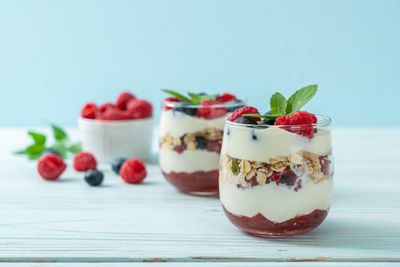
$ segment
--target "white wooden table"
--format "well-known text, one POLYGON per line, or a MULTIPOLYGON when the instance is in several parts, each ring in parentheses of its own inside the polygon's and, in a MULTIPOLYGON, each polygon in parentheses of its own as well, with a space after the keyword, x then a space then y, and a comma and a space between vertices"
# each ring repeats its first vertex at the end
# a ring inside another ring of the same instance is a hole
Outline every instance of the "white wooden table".
POLYGON ((212 264, 219 266, 370 266, 390 266, 400 264, 400 128, 334 128, 334 150, 336 163, 334 200, 329 216, 321 226, 312 232, 292 238, 265 239, 249 236, 236 229, 225 217, 217 198, 195 197, 178 193, 163 179, 155 159, 148 166, 149 174, 143 185, 128 185, 110 171, 109 166, 103 166, 106 176, 104 185, 98 188, 87 186, 81 174, 77 173, 70 166, 59 182, 46 182, 36 174, 35 163, 12 155, 11 151, 19 148, 29 141, 24 129, 0 128, 0 265, 9 266, 82 266, 107 266, 114 263, 118 266, 130 266, 147 262, 159 262, 152 265, 165 265, 184 266, 195 263, 212 264))

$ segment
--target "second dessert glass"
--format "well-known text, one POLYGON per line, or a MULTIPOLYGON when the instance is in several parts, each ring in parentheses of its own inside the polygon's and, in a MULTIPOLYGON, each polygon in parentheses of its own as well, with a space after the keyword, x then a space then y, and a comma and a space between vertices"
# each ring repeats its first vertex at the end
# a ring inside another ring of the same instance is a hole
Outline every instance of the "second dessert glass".
POLYGON ((159 162, 161 170, 167 181, 183 193, 198 195, 214 195, 218 194, 219 163, 225 118, 235 110, 245 104, 240 100, 234 100, 219 104, 212 103, 212 107, 202 104, 193 104, 181 101, 177 102, 173 99, 166 98, 162 105, 160 128, 160 143, 159 162))

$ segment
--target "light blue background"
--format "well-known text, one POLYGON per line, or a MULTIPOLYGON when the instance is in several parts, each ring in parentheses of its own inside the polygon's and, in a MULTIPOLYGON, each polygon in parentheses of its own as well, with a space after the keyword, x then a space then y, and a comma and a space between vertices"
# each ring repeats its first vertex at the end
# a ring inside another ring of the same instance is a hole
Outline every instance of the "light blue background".
POLYGON ((0 125, 32 125, 45 124, 50 121, 65 125, 75 125, 81 105, 88 100, 99 102, 114 100, 122 89, 131 89, 136 95, 150 99, 154 103, 157 116, 163 95, 158 88, 174 88, 180 90, 219 92, 230 91, 247 98, 249 102, 266 111, 269 97, 277 89, 286 95, 309 83, 317 83, 320 87, 316 97, 307 105, 306 110, 331 116, 336 125, 400 125, 400 116, 397 112, 400 100, 400 0, 357 1, 353 0, 261 1, 184 0, 180 1, 64 0, 32 1, 0 0, 0 88, 1 92, 0 125))

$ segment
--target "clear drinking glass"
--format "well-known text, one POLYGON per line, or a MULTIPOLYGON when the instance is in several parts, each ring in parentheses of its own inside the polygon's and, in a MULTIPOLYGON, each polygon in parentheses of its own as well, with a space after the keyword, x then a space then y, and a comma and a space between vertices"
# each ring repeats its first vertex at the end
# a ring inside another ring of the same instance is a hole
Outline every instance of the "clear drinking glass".
POLYGON ((259 236, 291 236, 309 231, 320 225, 327 215, 330 207, 333 188, 333 162, 331 142, 330 119, 323 116, 317 116, 318 122, 312 125, 281 126, 267 125, 252 125, 242 124, 226 121, 221 154, 219 184, 220 198, 226 215, 233 224, 246 233, 259 236), (306 132, 309 137, 300 134, 306 132))
POLYGON ((244 102, 240 100, 236 100, 219 105, 207 106, 195 105, 183 102, 173 102, 163 101, 162 106, 160 128, 160 143, 159 162, 161 170, 166 180, 180 191, 185 193, 199 195, 213 195, 218 194, 219 163, 225 118, 237 108, 244 106, 244 102))

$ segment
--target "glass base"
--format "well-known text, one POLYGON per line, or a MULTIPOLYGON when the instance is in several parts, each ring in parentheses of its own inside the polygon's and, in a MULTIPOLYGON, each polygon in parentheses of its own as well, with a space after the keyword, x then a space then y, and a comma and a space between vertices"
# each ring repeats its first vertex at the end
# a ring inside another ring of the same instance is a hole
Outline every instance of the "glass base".
POLYGON ((182 172, 179 173, 173 172, 168 173, 162 172, 167 181, 172 185, 177 188, 180 192, 192 195, 206 196, 219 195, 218 184, 219 170, 213 170, 211 171, 199 171, 190 173, 182 172))
POLYGON ((225 213, 230 221, 237 227, 242 231, 247 233, 251 235, 263 237, 284 237, 296 235, 304 233, 310 231, 314 229, 322 223, 328 214, 328 210, 315 210, 311 213, 306 215, 297 216, 289 220, 280 223, 276 223, 271 221, 266 218, 261 214, 258 214, 252 217, 241 216, 237 216, 233 214, 228 211, 223 207, 225 213))

